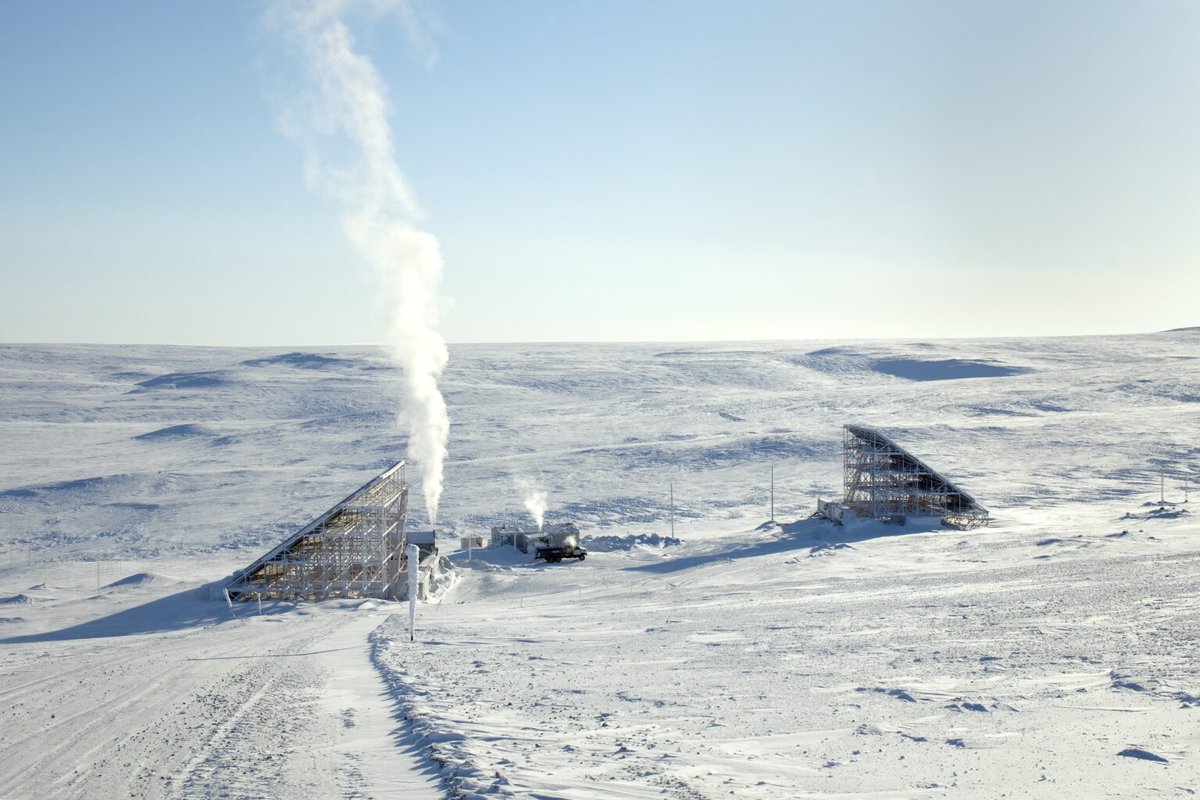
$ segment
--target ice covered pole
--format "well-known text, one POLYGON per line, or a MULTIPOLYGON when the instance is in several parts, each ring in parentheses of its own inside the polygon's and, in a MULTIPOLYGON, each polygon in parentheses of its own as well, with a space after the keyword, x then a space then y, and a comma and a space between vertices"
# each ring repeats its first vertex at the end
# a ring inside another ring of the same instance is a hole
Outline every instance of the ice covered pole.
POLYGON ((416 605, 419 583, 419 563, 420 551, 418 546, 414 544, 409 544, 406 549, 408 570, 408 586, 410 641, 415 641, 415 617, 416 605))

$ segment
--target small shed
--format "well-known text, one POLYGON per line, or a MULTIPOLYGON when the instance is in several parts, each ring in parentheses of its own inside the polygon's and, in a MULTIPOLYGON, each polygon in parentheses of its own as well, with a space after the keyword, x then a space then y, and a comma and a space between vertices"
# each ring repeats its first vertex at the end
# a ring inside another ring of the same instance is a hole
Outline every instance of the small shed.
POLYGON ((406 544, 413 544, 417 545, 420 551, 420 556, 422 561, 429 557, 437 554, 436 535, 436 530, 423 530, 421 531, 406 531, 405 536, 406 544))

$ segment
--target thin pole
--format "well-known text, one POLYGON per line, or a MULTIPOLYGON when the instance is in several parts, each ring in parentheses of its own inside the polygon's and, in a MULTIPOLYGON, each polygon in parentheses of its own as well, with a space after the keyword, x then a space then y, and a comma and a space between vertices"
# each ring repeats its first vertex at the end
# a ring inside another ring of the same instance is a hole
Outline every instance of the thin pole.
POLYGON ((774 521, 774 468, 772 464, 770 471, 770 521, 774 521))
POLYGON ((674 525, 674 512, 673 489, 673 481, 669 482, 670 504, 670 534, 673 539, 674 537, 675 530, 674 525))
POLYGON ((1165 485, 1165 467, 1160 466, 1160 504, 1163 504, 1165 501, 1164 497, 1165 485))

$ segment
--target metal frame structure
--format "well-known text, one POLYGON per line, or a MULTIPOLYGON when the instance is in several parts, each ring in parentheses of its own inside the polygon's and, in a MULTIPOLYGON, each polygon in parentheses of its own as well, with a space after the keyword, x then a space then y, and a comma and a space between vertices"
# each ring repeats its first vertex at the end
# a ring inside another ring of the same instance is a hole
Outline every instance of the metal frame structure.
POLYGON ((944 523, 967 527, 987 524, 989 512, 971 496, 877 430, 855 425, 844 425, 844 505, 864 517, 901 521, 908 516, 940 516, 944 523))
POLYGON ((406 561, 404 550, 408 494, 403 461, 399 461, 370 481, 234 576, 225 588, 231 598, 242 600, 262 598, 318 599, 330 597, 371 597, 394 599, 403 592, 406 561))

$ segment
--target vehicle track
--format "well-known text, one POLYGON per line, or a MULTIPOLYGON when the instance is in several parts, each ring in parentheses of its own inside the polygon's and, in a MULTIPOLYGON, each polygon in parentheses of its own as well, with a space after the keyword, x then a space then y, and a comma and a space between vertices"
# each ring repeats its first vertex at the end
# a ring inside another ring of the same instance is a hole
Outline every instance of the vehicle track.
POLYGON ((265 619, 202 628, 181 636, 94 639, 82 645, 56 648, 40 642, 13 664, 18 671, 49 670, 49 674, 4 689, 0 702, 6 721, 0 736, 0 798, 71 798, 105 796, 155 797, 192 783, 197 767, 213 754, 287 672, 289 659, 332 630, 338 618, 275 617, 268 636, 264 634, 265 619))

